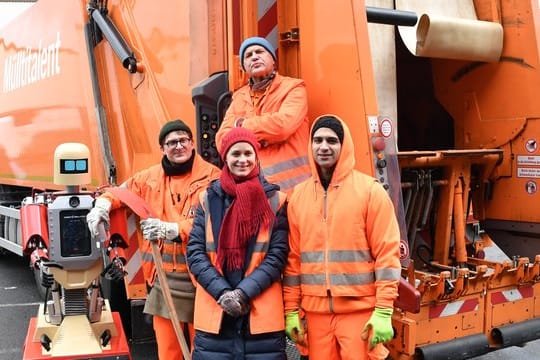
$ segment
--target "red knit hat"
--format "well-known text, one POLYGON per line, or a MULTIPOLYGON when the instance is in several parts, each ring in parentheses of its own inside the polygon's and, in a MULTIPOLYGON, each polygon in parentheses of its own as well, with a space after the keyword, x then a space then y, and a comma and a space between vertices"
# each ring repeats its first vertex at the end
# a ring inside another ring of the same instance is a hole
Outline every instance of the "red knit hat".
POLYGON ((260 146, 254 134, 251 130, 241 127, 235 127, 230 130, 222 139, 221 146, 219 150, 222 160, 225 161, 226 154, 232 145, 239 142, 246 142, 250 144, 254 148, 256 156, 258 157, 258 150, 260 146))

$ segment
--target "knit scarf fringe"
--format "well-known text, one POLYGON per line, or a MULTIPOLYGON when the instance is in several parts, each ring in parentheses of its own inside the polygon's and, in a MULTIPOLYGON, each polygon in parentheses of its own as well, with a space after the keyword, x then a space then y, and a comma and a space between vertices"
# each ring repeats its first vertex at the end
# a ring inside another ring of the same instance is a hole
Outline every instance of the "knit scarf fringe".
MULTIPOLYGON (((260 214, 251 219, 240 220, 237 225, 239 245, 238 247, 231 247, 226 250, 226 255, 222 261, 224 269, 231 270, 240 270, 244 268, 247 249, 248 247, 249 239, 254 236, 259 228, 259 226, 264 227, 268 225, 268 219, 265 218, 264 214, 260 214)), ((218 253, 218 264, 220 258, 218 253)), ((225 251, 220 253, 225 255, 225 251)))

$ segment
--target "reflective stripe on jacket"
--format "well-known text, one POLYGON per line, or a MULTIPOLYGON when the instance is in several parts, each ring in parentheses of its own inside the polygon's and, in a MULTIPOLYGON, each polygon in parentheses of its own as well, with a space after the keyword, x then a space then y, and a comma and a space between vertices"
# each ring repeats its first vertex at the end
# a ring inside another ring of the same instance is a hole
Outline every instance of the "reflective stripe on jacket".
MULTIPOLYGON (((252 334, 259 334, 284 330, 283 301, 281 281, 281 276, 286 260, 288 249, 287 229, 281 224, 286 223, 285 204, 285 194, 277 191, 272 191, 269 201, 273 210, 278 214, 272 229, 266 228, 261 229, 256 239, 250 241, 247 266, 244 277, 236 287, 243 290, 250 300, 249 327, 252 334)), ((221 270, 217 270, 216 264, 217 254, 217 244, 215 237, 219 232, 222 217, 228 205, 224 201, 225 207, 216 211, 221 205, 209 200, 209 190, 201 195, 201 205, 198 210, 188 245, 188 262, 190 270, 197 281, 196 286, 194 323, 195 329, 215 334, 219 333, 224 310, 217 304, 217 300, 224 291, 232 288, 225 279, 221 270), (217 219, 212 217, 214 212, 217 219)))
MULTIPOLYGON (((206 189, 210 182, 219 177, 220 170, 202 159, 199 155, 195 154, 191 174, 176 176, 166 176, 160 163, 147 169, 140 171, 124 182, 121 186, 127 188, 145 200, 152 208, 157 217, 164 221, 178 223, 181 243, 167 240, 160 243, 163 260, 163 267, 165 272, 187 272, 185 253, 185 248, 199 199, 199 193, 206 189)), ((150 241, 143 241, 141 247, 143 273, 147 282, 152 285, 157 277, 153 259, 150 241)), ((121 207, 122 203, 111 194, 106 192, 103 196, 110 200, 113 208, 121 207)))
POLYGON ((295 185, 307 179, 311 174, 306 151, 308 147, 309 137, 309 123, 307 115, 307 98, 304 81, 299 79, 277 75, 256 105, 251 97, 249 84, 244 86, 234 92, 232 102, 225 115, 224 119, 216 136, 217 148, 220 148, 222 137, 235 125, 236 119, 243 118, 242 126, 253 131, 261 145, 259 152, 260 161, 265 177, 269 182, 279 185, 281 190, 289 193, 295 185))
POLYGON ((354 169, 354 152, 351 135, 346 125, 342 122, 345 133, 340 155, 328 188, 324 189, 319 180, 311 151, 310 158, 315 176, 296 187, 289 201, 288 212, 290 232, 290 251, 284 278, 285 310, 290 311, 301 307, 308 311, 341 313, 376 307, 392 308, 401 272, 399 257, 400 234, 392 202, 383 187, 373 178, 354 169))

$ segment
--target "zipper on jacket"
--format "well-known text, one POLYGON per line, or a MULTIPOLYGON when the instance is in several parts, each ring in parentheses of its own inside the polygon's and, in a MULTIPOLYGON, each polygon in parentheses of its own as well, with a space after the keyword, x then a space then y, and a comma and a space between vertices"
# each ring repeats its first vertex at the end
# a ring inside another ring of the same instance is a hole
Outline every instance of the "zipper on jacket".
POLYGON ((327 189, 324 190, 323 203, 323 219, 326 224, 327 216, 327 189))
POLYGON ((328 247, 329 237, 327 219, 327 196, 328 192, 326 188, 324 191, 323 200, 323 221, 325 229, 325 236, 324 257, 324 261, 325 275, 327 290, 328 295, 330 296, 330 280, 328 264, 328 247))

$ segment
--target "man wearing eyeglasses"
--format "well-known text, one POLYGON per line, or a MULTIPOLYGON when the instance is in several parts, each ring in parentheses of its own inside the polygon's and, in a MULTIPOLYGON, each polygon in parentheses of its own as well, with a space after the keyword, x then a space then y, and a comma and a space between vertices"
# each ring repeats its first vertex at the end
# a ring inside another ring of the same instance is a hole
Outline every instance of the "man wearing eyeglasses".
MULTIPOLYGON (((203 191, 211 181, 219 177, 220 169, 203 160, 196 152, 191 130, 182 120, 174 120, 166 123, 160 131, 158 139, 163 156, 161 162, 137 173, 123 183, 120 187, 127 188, 145 200, 152 208, 157 217, 141 220, 141 229, 145 243, 141 249, 144 274, 147 282, 151 288, 145 304, 144 312, 153 315, 153 324, 160 359, 182 359, 182 352, 167 310, 166 303, 156 276, 150 241, 163 240, 162 253, 164 270, 166 274, 178 317, 184 329, 187 323, 190 340, 194 337, 193 322, 194 298, 195 290, 188 273, 185 256, 188 237, 198 204, 199 192, 203 191)), ((91 233, 98 234, 98 223, 103 222, 107 227, 109 219, 109 211, 122 206, 121 202, 108 191, 96 199, 94 207, 86 217, 91 233)))

